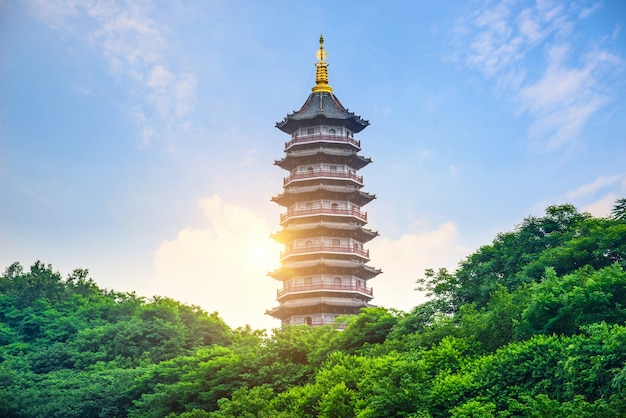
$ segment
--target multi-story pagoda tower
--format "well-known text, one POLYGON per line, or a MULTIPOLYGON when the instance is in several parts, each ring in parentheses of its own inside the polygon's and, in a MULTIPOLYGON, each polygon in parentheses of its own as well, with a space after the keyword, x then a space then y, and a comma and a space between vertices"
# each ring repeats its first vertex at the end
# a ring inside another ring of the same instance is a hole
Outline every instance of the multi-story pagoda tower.
POLYGON ((323 45, 323 37, 320 37, 320 47, 317 53, 316 85, 300 110, 288 115, 275 126, 292 137, 285 144, 285 156, 274 163, 289 172, 283 183, 283 193, 271 199, 287 209, 280 218, 282 230, 274 234, 273 238, 286 246, 280 257, 281 267, 268 274, 283 283, 277 297, 279 306, 267 311, 269 315, 281 320, 283 324, 303 324, 314 325, 333 324, 336 316, 359 313, 360 309, 368 306, 373 296, 372 289, 367 286, 367 281, 379 274, 380 270, 368 266, 369 252, 363 245, 379 234, 363 227, 367 224, 367 213, 361 209, 376 197, 363 191, 363 177, 356 173, 372 161, 360 155, 360 142, 353 137, 370 123, 344 108, 332 91, 328 81, 326 54, 323 45))

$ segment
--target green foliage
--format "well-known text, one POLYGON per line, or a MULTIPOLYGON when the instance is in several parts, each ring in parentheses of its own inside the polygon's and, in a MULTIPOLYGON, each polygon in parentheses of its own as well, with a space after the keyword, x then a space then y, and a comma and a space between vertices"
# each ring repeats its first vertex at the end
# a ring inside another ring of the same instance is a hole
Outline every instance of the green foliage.
POLYGON ((232 399, 223 398, 218 401, 219 410, 206 415, 211 418, 262 418, 275 416, 271 412, 270 401, 274 395, 273 390, 265 386, 259 386, 249 389, 245 386, 232 392, 232 399))
POLYGON ((444 313, 455 312, 464 304, 473 303, 479 308, 486 307, 492 293, 501 285, 509 292, 513 292, 527 284, 541 281, 546 267, 553 267, 559 276, 571 273, 587 265, 599 270, 616 262, 626 268, 626 224, 616 219, 601 219, 593 218, 588 214, 579 214, 574 206, 566 204, 548 207, 544 218, 528 217, 517 227, 516 231, 499 234, 491 245, 484 246, 461 262, 457 271, 453 275, 442 268, 437 272, 431 269, 426 271, 426 277, 418 280, 419 289, 426 290, 445 305, 444 313))
POLYGON ((1 416, 126 416, 142 393, 136 390, 141 379, 150 369, 149 365, 192 353, 199 347, 212 344, 229 344, 231 331, 216 314, 209 315, 196 307, 190 307, 166 298, 155 298, 148 302, 131 294, 116 293, 99 289, 88 276, 87 270, 77 269, 65 279, 41 262, 37 262, 26 273, 18 263, 11 265, 0 279, 0 377, 2 384, 0 391, 1 416))
POLYGON ((619 324, 626 322, 626 273, 619 265, 615 264, 596 272, 590 268, 580 270, 559 278, 552 267, 547 268, 543 281, 537 284, 533 290, 531 299, 522 315, 523 322, 521 326, 530 334, 543 333, 548 334, 553 333, 571 335, 579 331, 580 326, 602 322, 619 324))
POLYGON ((377 344, 384 342, 391 329, 395 326, 398 320, 397 314, 384 308, 364 308, 360 315, 347 318, 348 324, 342 333, 337 338, 336 348, 343 351, 354 352, 366 345, 377 344))
POLYGON ((430 269, 417 284, 433 298, 407 313, 380 308, 365 308, 360 315, 342 319, 347 324, 343 332, 329 327, 288 326, 269 334, 247 327, 231 330, 217 315, 160 296, 147 300, 134 294, 101 290, 88 276, 87 270, 77 269, 65 279, 39 261, 26 271, 16 262, 0 278, 0 417, 275 417, 356 417, 360 418, 399 417, 626 417, 626 225, 623 215, 624 198, 619 200, 610 219, 599 219, 577 212, 572 205, 549 206, 544 217, 528 217, 512 232, 503 233, 461 262, 456 272, 430 269))
POLYGON ((616 201, 611 213, 612 213, 613 218, 617 220, 626 221, 626 198, 621 198, 616 201))

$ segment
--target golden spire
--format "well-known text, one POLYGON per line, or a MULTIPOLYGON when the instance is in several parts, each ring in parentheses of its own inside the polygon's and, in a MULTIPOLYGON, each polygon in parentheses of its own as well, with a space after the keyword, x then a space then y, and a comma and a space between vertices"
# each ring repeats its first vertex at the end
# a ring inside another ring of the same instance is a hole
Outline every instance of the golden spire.
POLYGON ((315 64, 317 68, 316 71, 316 85, 312 89, 313 92, 332 92, 332 87, 328 83, 328 74, 327 69, 328 63, 324 61, 327 56, 327 54, 323 47, 324 39, 322 35, 320 37, 320 49, 316 52, 316 56, 319 61, 315 64))

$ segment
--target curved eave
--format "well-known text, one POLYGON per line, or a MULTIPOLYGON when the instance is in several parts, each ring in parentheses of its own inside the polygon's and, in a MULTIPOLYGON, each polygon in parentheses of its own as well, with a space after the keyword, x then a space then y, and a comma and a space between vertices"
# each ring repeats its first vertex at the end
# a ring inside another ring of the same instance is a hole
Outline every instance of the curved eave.
POLYGON ((374 268, 363 263, 351 260, 315 259, 313 260, 308 260, 284 263, 280 268, 268 273, 269 276, 277 280, 284 281, 296 276, 305 276, 319 273, 324 274, 343 274, 355 276, 365 280, 371 279, 382 273, 381 269, 374 268))
POLYGON ((320 303, 313 301, 309 303, 304 302, 297 305, 288 305, 282 304, 279 306, 266 311, 266 314, 282 320, 286 319, 294 315, 324 313, 358 313, 363 308, 373 306, 363 300, 356 300, 352 302, 334 303, 326 300, 320 303))
POLYGON ((358 224, 350 224, 344 223, 319 221, 315 222, 295 224, 288 225, 282 230, 271 235, 271 237, 278 242, 287 244, 295 239, 320 236, 338 236, 342 237, 347 236, 357 240, 363 243, 367 242, 379 235, 378 232, 363 228, 358 224))
POLYGON ((286 116, 283 121, 275 123, 277 128, 286 133, 291 134, 301 127, 304 127, 324 124, 332 126, 343 126, 355 133, 359 132, 369 125, 369 121, 365 120, 344 108, 343 106, 333 93, 323 92, 311 93, 300 110, 294 112, 286 116))
POLYGON ((361 156, 355 153, 344 156, 326 152, 322 149, 318 149, 312 150, 305 150, 310 152, 299 155, 290 153, 285 157, 280 160, 276 160, 274 164, 286 170, 290 171, 294 169, 299 165, 319 162, 338 163, 345 164, 353 169, 358 170, 366 166, 372 162, 371 158, 361 156))
POLYGON ((360 290, 338 290, 320 289, 318 290, 311 290, 297 291, 299 290, 286 291, 277 297, 278 302, 288 302, 305 298, 316 297, 335 297, 359 299, 369 301, 373 299, 373 295, 360 290))
POLYGON ((271 200, 282 206, 288 207, 297 201, 302 201, 306 195, 306 200, 311 200, 329 198, 345 199, 359 206, 363 206, 376 198, 376 196, 353 188, 348 188, 340 186, 322 185, 314 185, 316 186, 298 187, 292 187, 287 189, 280 195, 272 197, 271 200))

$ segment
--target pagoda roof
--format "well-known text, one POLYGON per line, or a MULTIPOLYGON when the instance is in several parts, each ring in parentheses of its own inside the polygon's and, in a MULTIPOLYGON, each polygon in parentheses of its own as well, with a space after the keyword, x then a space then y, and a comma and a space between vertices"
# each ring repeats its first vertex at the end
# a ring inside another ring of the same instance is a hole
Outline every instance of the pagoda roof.
POLYGON ((287 170, 291 170, 304 162, 328 161, 331 162, 343 163, 357 170, 362 168, 371 163, 371 159, 360 155, 355 150, 321 147, 317 148, 307 149, 287 152, 287 156, 279 160, 275 161, 275 165, 287 170))
POLYGON ((272 238, 279 242, 286 243, 298 237, 305 237, 309 235, 313 236, 322 235, 333 235, 332 232, 337 231, 343 234, 347 233, 363 242, 369 241, 378 235, 378 232, 363 228, 358 224, 338 222, 317 221, 319 222, 301 223, 297 223, 289 225, 279 232, 272 234, 272 238))
POLYGON ((342 274, 350 274, 358 277, 362 279, 368 280, 380 274, 381 270, 367 265, 360 260, 324 259, 319 258, 312 260, 307 260, 285 263, 279 268, 267 274, 278 280, 287 280, 295 276, 308 275, 318 272, 331 272, 342 271, 342 274))
POLYGON ((355 313, 363 308, 372 306, 365 300, 355 298, 321 297, 315 298, 303 299, 284 302, 279 306, 266 311, 266 314, 281 319, 285 319, 295 314, 306 314, 328 312, 341 312, 342 310, 347 313, 355 313))
POLYGON ((283 206, 289 206, 297 201, 302 200, 303 195, 308 194, 312 199, 319 198, 325 198, 342 197, 359 206, 363 206, 376 198, 376 196, 359 190, 353 187, 340 186, 336 185, 312 185, 314 186, 292 187, 284 190, 284 193, 273 197, 271 200, 283 206))
POLYGON ((276 127, 286 133, 291 134, 301 127, 311 126, 323 124, 334 126, 342 126, 356 133, 359 132, 369 125, 369 121, 365 120, 346 109, 332 92, 313 92, 309 96, 301 109, 287 115, 282 122, 276 122, 276 127))

